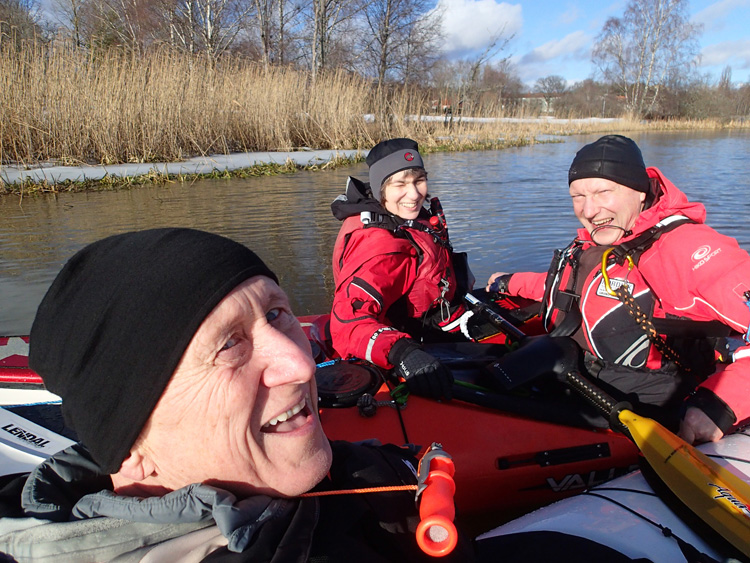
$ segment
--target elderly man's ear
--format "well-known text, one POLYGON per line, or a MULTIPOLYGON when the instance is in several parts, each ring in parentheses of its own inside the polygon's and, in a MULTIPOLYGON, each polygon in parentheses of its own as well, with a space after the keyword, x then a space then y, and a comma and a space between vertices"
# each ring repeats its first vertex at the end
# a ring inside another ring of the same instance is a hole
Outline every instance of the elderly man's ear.
POLYGON ((116 474, 111 475, 111 477, 115 491, 121 494, 128 494, 138 496, 145 494, 161 495, 167 492, 158 486, 154 486, 153 479, 156 475, 156 467, 151 458, 137 445, 133 445, 127 458, 123 461, 119 470, 116 474))
POLYGON ((129 454, 122 463, 118 474, 133 481, 143 481, 154 473, 155 468, 149 457, 143 454, 137 446, 132 448, 129 454))

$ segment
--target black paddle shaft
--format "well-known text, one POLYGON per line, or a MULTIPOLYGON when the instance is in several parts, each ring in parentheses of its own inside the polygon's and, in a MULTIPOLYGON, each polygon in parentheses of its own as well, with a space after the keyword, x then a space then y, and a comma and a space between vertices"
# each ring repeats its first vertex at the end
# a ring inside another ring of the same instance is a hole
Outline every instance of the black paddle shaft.
POLYGON ((627 428, 619 421, 619 414, 623 409, 632 410, 632 405, 627 402, 619 402, 604 391, 597 387, 578 372, 567 372, 566 379, 568 384, 584 398, 609 417, 610 425, 611 428, 622 432, 628 434, 627 428))
POLYGON ((482 309, 489 317, 493 324, 508 336, 513 339, 519 342, 523 340, 526 336, 523 332, 497 312, 470 293, 465 294, 466 301, 473 307, 482 309))

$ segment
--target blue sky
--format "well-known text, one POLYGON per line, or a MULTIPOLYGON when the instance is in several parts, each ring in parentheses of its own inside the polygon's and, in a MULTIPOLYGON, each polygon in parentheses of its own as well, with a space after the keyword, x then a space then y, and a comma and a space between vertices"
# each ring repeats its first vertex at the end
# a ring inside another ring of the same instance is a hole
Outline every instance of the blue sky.
MULTIPOLYGON (((592 76, 594 69, 590 57, 591 48, 607 17, 622 17, 627 0, 532 0, 501 2, 494 0, 438 0, 444 8, 445 51, 450 55, 462 58, 484 50, 491 36, 504 29, 506 35, 515 35, 501 56, 510 55, 524 83, 531 85, 539 78, 554 74, 563 76, 570 84, 592 76)), ((701 54, 698 71, 717 80, 725 66, 731 66, 733 83, 750 83, 750 0, 693 0, 689 3, 691 20, 704 26, 700 41, 701 54)))

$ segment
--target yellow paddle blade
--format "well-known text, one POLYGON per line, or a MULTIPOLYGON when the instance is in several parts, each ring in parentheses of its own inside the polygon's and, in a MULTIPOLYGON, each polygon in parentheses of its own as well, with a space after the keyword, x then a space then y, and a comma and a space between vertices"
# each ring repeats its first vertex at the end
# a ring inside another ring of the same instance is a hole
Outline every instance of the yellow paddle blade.
POLYGON ((619 413, 619 419, 628 429, 633 439, 652 468, 686 506, 746 556, 750 557, 750 485, 656 422, 625 409, 619 413))

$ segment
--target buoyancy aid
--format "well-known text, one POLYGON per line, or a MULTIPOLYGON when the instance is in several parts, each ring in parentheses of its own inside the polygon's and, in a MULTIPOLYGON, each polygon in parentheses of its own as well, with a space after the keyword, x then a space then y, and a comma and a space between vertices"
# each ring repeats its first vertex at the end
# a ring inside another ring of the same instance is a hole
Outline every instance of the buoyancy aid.
MULTIPOLYGON (((337 199, 332 206, 332 211, 343 223, 334 246, 333 257, 333 273, 337 291, 341 291, 341 286, 357 278, 357 283, 367 283, 361 267, 372 257, 382 255, 402 255, 407 252, 415 255, 418 265, 407 295, 400 295, 385 314, 395 327, 410 333, 419 332, 426 326, 436 327, 451 321, 457 311, 452 302, 456 296, 464 294, 469 288, 465 254, 453 252, 444 216, 437 197, 431 199, 429 212, 424 208, 416 220, 405 220, 387 213, 379 203, 366 196, 366 184, 349 177, 346 195, 337 199), (388 235, 359 237, 359 233, 375 229, 388 235)), ((387 300, 371 286, 373 297, 382 302, 387 300)))
POLYGON ((634 320, 632 310, 610 291, 624 285, 628 292, 647 319, 667 341, 678 357, 677 364, 703 378, 713 371, 715 360, 713 341, 709 341, 710 337, 728 336, 730 329, 718 321, 704 322, 681 318, 668 318, 660 309, 659 300, 637 267, 639 259, 663 234, 693 221, 682 215, 671 215, 635 238, 615 246, 598 246, 576 239, 566 248, 556 252, 548 273, 542 312, 545 328, 558 336, 572 336, 584 348, 602 360, 623 367, 641 370, 660 370, 670 363, 657 349, 642 325, 634 320), (602 272, 604 254, 607 254, 605 276, 602 272))

